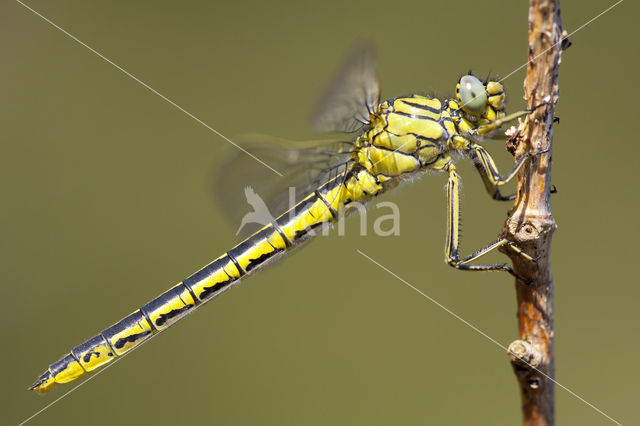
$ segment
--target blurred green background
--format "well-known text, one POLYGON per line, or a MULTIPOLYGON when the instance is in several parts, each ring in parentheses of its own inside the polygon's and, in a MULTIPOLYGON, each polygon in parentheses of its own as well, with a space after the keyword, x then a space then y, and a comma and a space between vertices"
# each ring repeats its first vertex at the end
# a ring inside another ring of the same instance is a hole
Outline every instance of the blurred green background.
MULTIPOLYGON (((386 195, 401 207, 400 237, 358 236, 357 217, 347 221, 347 237, 327 236, 233 289, 33 419, 29 424, 150 424, 207 423, 227 425, 325 425, 520 424, 518 386, 504 351, 356 253, 358 248, 506 346, 517 336, 513 279, 505 274, 474 274, 455 271, 444 264, 445 213, 444 176, 435 175, 386 195)), ((0 411, 5 424, 17 424, 63 394, 70 385, 40 397, 24 389, 54 361, 71 348, 127 314, 234 245, 236 225, 225 220, 211 193, 213 172, 229 144, 19 4, 9 1, 0 5, 0 94, 2 222, 0 336, 2 341, 0 411)), ((479 75, 506 75, 526 60, 527 2, 493 1, 244 2, 58 1, 31 0, 27 4, 230 138, 250 131, 295 139, 313 138, 307 123, 315 99, 342 58, 360 39, 373 39, 378 47, 378 70, 384 97, 427 91, 451 95, 458 76, 471 68, 479 75)), ((633 220, 638 211, 637 75, 637 4, 628 0, 573 36, 560 70, 560 124, 555 127, 553 182, 560 192, 553 196, 553 211, 559 226, 552 249, 555 283, 557 380, 623 424, 637 421, 638 284, 636 266, 640 233, 633 220)), ((470 163, 459 165, 464 181, 465 253, 495 239, 510 205, 491 202, 470 163)), ((561 388, 557 389, 557 424, 605 425, 611 422, 561 388)), ((614 2, 563 0, 564 27, 571 32, 614 2)), ((512 111, 522 108, 523 69, 505 81, 512 111)), ((500 142, 489 142, 503 171, 513 163, 500 142)), ((371 219, 383 212, 370 209, 371 219)))

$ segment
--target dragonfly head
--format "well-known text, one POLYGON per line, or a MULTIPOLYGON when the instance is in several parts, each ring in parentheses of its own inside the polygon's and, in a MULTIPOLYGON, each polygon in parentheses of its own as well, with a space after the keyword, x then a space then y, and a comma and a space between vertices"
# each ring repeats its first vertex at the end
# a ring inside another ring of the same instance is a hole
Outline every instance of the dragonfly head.
POLYGON ((483 82, 471 74, 468 74, 461 77, 456 87, 456 97, 458 102, 470 121, 477 121, 482 118, 493 117, 500 114, 505 109, 505 98, 503 86, 500 82, 490 80, 483 82))

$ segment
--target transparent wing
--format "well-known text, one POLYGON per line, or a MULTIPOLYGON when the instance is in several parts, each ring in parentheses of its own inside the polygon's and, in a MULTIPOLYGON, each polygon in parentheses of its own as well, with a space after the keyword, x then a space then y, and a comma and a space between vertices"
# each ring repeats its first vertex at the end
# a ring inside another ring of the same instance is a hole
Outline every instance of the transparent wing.
MULTIPOLYGON (((239 150, 230 151, 222 163, 217 167, 213 181, 216 201, 225 215, 234 226, 241 227, 243 216, 252 211, 253 204, 247 191, 251 193, 253 198, 259 197, 261 206, 265 204, 272 217, 277 217, 314 190, 323 183, 344 172, 351 166, 352 160, 349 154, 353 147, 351 142, 327 141, 291 142, 283 139, 265 136, 251 135, 235 139, 241 146, 285 176, 279 176, 268 168, 261 165, 252 158, 239 150)), ((240 229, 239 235, 246 236, 260 228, 260 224, 247 224, 240 229)))
POLYGON ((368 124, 370 115, 378 105, 380 98, 379 84, 376 76, 375 63, 375 50, 373 44, 369 42, 361 45, 350 54, 319 99, 312 117, 312 128, 319 132, 354 132, 360 129, 363 125, 368 124))

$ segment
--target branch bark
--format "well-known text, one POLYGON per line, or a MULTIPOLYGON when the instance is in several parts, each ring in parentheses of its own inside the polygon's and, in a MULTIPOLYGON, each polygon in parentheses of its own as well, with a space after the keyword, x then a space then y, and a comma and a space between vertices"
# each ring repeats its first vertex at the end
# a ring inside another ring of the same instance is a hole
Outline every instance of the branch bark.
POLYGON ((509 353, 520 388, 523 414, 523 425, 553 425, 555 420, 554 405, 554 366, 553 281, 550 265, 550 248, 552 235, 557 227, 550 208, 551 179, 551 152, 555 106, 558 100, 558 73, 562 48, 567 46, 566 34, 562 29, 559 0, 530 0, 529 17, 528 60, 524 85, 526 100, 530 109, 535 109, 518 127, 508 141, 508 149, 518 158, 527 153, 547 152, 533 156, 519 173, 517 187, 518 196, 514 207, 502 230, 502 236, 514 242, 536 261, 530 261, 506 247, 503 251, 512 258, 515 273, 527 282, 516 281, 517 311, 520 338, 509 345, 509 353))

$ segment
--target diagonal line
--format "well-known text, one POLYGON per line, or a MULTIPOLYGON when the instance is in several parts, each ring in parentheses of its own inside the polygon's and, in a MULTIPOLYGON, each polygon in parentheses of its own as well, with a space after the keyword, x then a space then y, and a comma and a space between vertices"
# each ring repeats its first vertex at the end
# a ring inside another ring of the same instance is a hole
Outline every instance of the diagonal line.
POLYGON ((211 131, 237 148, 254 159, 258 162, 278 175, 282 177, 284 175, 266 163, 209 125, 204 122, 194 115, 149 85, 121 67, 99 52, 91 47, 38 12, 21 1, 17 0, 15 1, 20 4, 69 37, 129 77, 179 110, 211 131))
MULTIPOLYGON (((431 297, 408 282, 378 262, 358 249, 356 251, 361 255, 397 279, 410 288, 430 301, 472 329, 499 347, 508 352, 508 348, 475 326, 431 297)), ((614 419, 592 404, 584 399, 568 388, 546 374, 523 359, 519 358, 520 360, 552 382, 602 415, 616 424, 622 426, 622 424, 614 419)))
POLYGON ((512 75, 529 64, 530 62, 534 62, 537 58, 554 48, 561 43, 565 39, 567 39, 590 24, 594 21, 614 8, 625 0, 619 0, 613 4, 603 11, 589 20, 585 23, 569 34, 560 41, 556 43, 533 58, 517 68, 510 73, 504 77, 499 81, 501 82, 505 80, 512 75))

